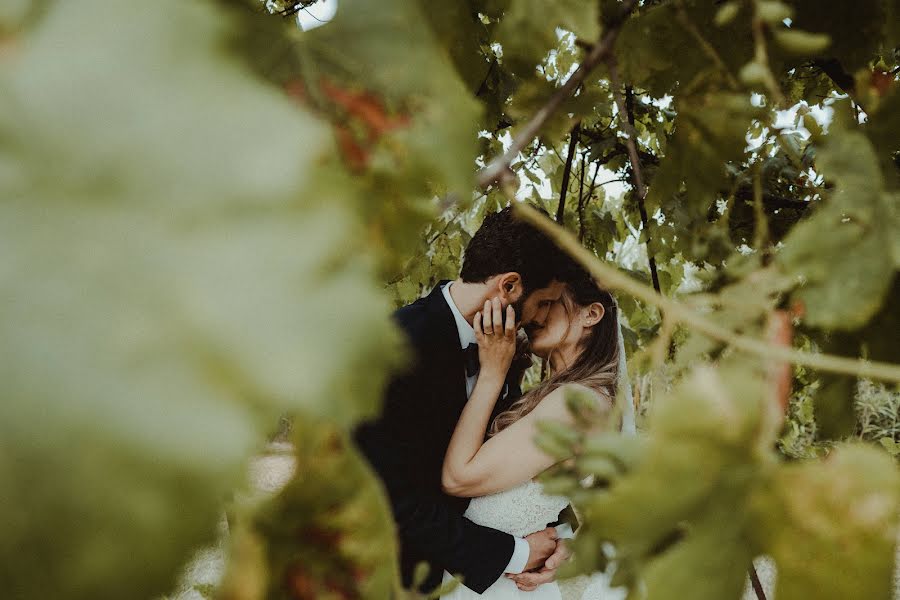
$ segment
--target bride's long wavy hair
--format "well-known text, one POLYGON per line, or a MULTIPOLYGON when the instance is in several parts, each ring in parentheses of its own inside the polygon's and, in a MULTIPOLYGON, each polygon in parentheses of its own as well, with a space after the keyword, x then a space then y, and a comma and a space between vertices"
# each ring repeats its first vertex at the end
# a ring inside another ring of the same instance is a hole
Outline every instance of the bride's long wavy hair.
POLYGON ((599 286, 588 274, 567 282, 561 301, 570 320, 577 309, 598 302, 603 305, 605 312, 600 322, 593 326, 580 343, 581 351, 574 363, 562 371, 555 373, 514 402, 509 409, 497 416, 490 429, 489 435, 493 436, 531 412, 547 395, 565 384, 579 384, 593 390, 613 403, 618 383, 619 348, 618 341, 618 312, 616 303, 610 293, 599 286))

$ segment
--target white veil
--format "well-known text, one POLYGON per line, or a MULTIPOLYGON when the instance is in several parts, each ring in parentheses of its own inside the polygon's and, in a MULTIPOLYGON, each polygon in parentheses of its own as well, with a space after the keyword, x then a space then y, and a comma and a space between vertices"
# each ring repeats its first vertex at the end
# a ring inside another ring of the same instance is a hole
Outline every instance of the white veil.
POLYGON ((618 363, 619 383, 619 387, 617 395, 617 402, 622 412, 622 432, 626 434, 636 434, 636 423, 634 402, 629 375, 628 374, 624 340, 622 332, 622 318, 617 309, 618 319, 618 348, 619 358, 618 363))

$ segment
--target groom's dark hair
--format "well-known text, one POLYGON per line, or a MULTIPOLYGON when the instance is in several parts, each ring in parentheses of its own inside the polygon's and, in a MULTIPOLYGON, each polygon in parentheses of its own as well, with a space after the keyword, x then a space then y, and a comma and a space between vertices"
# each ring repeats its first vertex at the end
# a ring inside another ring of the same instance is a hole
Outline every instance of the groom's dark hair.
POLYGON ((498 212, 486 215, 481 226, 467 245, 460 274, 463 281, 469 283, 481 283, 495 275, 510 272, 518 272, 522 279, 523 291, 526 296, 535 290, 548 286, 553 279, 561 279, 562 272, 568 270, 567 265, 569 261, 548 236, 515 215, 512 207, 506 207, 498 212))

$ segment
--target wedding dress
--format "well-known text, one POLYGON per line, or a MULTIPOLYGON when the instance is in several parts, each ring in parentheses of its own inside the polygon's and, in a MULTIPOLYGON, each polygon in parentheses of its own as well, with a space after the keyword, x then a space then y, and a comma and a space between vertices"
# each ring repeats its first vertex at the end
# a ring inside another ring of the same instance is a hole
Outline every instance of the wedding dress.
MULTIPOLYGON (((516 487, 491 495, 473 498, 464 516, 474 522, 520 537, 542 530, 549 524, 557 520, 560 512, 570 503, 565 497, 546 495, 540 484, 532 480, 516 487)), ((603 573, 597 573, 587 577, 581 577, 542 585, 532 592, 521 592, 513 581, 503 575, 481 595, 462 585, 440 598, 447 600, 625 600, 628 591, 624 588, 614 588, 609 585, 609 576, 603 573)), ((617 402, 622 412, 622 433, 633 436, 636 432, 636 418, 632 392, 629 377, 620 378, 620 387, 617 394, 617 402)), ((627 374, 626 351, 619 321, 618 325, 619 373, 627 374)), ((452 575, 444 571, 443 584, 447 584, 453 580, 452 575)))
MULTIPOLYGON (((464 516, 473 522, 509 533, 517 537, 522 537, 545 528, 547 524, 557 520, 559 514, 570 502, 564 497, 546 495, 540 484, 532 480, 509 490, 486 496, 473 498, 464 516)), ((449 600, 625 600, 625 589, 609 588, 607 575, 600 573, 592 576, 545 584, 530 592, 519 591, 514 581, 502 576, 481 595, 459 584, 455 589, 440 598, 449 600)), ((443 583, 447 584, 454 578, 445 571, 443 583)))

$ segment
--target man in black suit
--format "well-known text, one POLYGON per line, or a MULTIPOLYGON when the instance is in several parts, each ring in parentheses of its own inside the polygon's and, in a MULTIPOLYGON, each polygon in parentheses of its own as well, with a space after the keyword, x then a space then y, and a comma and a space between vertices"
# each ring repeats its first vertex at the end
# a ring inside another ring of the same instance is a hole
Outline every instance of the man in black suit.
MULTIPOLYGON (((400 543, 400 564, 404 585, 411 586, 415 567, 424 560, 431 569, 421 588, 425 592, 440 585, 443 570, 462 575, 465 585, 480 594, 505 573, 520 573, 541 568, 541 582, 550 580, 565 551, 552 527, 523 538, 475 524, 462 516, 470 500, 444 495, 441 486, 441 467, 450 438, 474 384, 477 368, 477 348, 471 324, 476 311, 488 300, 498 296, 504 307, 512 303, 521 327, 541 327, 552 303, 560 298, 563 288, 559 274, 568 260, 547 237, 514 216, 511 207, 487 216, 466 249, 459 280, 441 283, 427 296, 398 310, 394 315, 412 350, 412 364, 388 384, 381 416, 356 428, 353 439, 385 485, 397 526, 400 543)), ((498 401, 494 416, 505 410, 520 393, 518 377, 509 377, 503 397, 498 401)), ((519 588, 534 590, 533 580, 519 588)))

